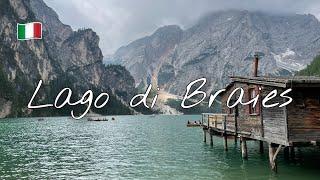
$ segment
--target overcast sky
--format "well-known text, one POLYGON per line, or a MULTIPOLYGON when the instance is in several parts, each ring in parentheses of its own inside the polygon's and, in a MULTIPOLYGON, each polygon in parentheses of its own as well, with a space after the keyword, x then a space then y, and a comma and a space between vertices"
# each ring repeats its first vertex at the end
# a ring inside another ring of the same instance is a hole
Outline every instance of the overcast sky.
POLYGON ((136 39, 152 33, 159 27, 164 25, 175 24, 179 25, 183 28, 186 28, 193 24, 198 18, 210 12, 218 10, 237 9, 255 10, 269 12, 276 12, 297 13, 302 14, 309 13, 314 15, 320 20, 320 0, 243 0, 156 0, 45 0, 45 2, 57 12, 62 22, 66 24, 71 25, 74 30, 82 27, 91 28, 99 34, 100 38, 100 46, 104 55, 111 54, 118 48, 136 39))

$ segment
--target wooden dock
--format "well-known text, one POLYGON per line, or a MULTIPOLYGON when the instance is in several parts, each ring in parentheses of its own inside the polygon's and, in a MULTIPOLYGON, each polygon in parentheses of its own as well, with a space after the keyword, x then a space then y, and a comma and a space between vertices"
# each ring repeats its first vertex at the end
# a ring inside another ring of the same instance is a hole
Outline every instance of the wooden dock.
POLYGON ((295 158, 295 147, 304 146, 316 145, 318 142, 302 143, 296 143, 292 144, 290 143, 286 143, 278 144, 271 141, 267 138, 262 137, 246 131, 242 131, 237 128, 237 120, 232 115, 228 114, 203 113, 201 121, 204 135, 203 136, 203 140, 206 144, 208 142, 213 147, 213 136, 218 136, 222 137, 225 151, 228 151, 228 143, 227 138, 233 137, 236 144, 238 140, 240 140, 241 146, 241 154, 243 159, 248 159, 247 141, 252 140, 259 141, 259 152, 264 154, 264 144, 268 144, 268 148, 269 160, 270 166, 273 171, 277 172, 277 156, 282 149, 284 150, 284 156, 290 158, 288 157, 295 158), (209 137, 209 140, 206 138, 209 137))

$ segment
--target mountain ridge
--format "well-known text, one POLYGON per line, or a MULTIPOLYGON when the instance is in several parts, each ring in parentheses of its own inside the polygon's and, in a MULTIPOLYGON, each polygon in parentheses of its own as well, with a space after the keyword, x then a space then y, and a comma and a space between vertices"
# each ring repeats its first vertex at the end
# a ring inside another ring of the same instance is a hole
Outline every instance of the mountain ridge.
POLYGON ((46 109, 32 110, 28 109, 27 105, 39 80, 43 80, 43 87, 35 103, 42 104, 52 102, 61 89, 69 86, 73 91, 72 102, 78 100, 84 92, 90 89, 96 94, 103 92, 108 92, 110 96, 110 100, 107 106, 102 109, 90 109, 94 112, 98 112, 104 114, 130 114, 135 113, 115 97, 120 97, 126 101, 136 92, 134 80, 128 71, 119 66, 105 66, 102 61, 103 57, 102 53, 99 47, 99 36, 91 29, 80 29, 74 32, 71 27, 62 23, 55 12, 42 1, 4 0, 0 2, 0 81, 3 86, 0 90, 0 117, 17 116, 40 116, 63 115, 70 115, 70 111, 76 107, 76 113, 83 112, 84 106, 72 107, 68 106, 60 110, 51 108, 46 109), (43 36, 42 40, 17 41, 15 24, 22 23, 33 22, 40 21, 43 25, 43 36))
MULTIPOLYGON (((205 87, 206 91, 210 92, 222 87, 228 83, 228 76, 236 74, 239 75, 249 75, 251 72, 251 64, 252 54, 256 51, 262 52, 264 56, 261 61, 259 68, 260 74, 269 75, 294 74, 294 72, 304 68, 319 52, 320 23, 313 15, 285 14, 270 14, 263 12, 255 12, 235 10, 224 11, 214 12, 202 18, 194 25, 187 29, 183 30, 179 27, 176 29, 181 29, 174 39, 179 40, 165 42, 157 40, 161 37, 155 32, 148 36, 139 39, 120 48, 109 58, 109 62, 123 65, 128 69, 135 79, 137 85, 142 84, 147 85, 147 80, 167 91, 175 94, 182 95, 184 87, 190 82, 198 78, 206 77, 209 83, 205 87)), ((166 26, 161 28, 163 37, 171 34, 170 28, 166 26)))

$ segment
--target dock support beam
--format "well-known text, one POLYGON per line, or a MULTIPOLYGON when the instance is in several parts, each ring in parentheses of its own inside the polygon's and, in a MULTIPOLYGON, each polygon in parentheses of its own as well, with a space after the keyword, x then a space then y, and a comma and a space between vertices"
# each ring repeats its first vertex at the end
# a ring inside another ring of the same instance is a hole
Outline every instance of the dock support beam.
POLYGON ((203 129, 203 134, 204 134, 203 138, 203 142, 207 143, 206 142, 206 131, 207 130, 203 129))
POLYGON ((226 134, 227 126, 227 121, 226 116, 224 116, 223 123, 223 131, 224 129, 223 136, 224 146, 224 150, 227 151, 228 150, 227 139, 227 132, 226 134))
POLYGON ((284 147, 284 159, 287 160, 289 159, 289 147, 287 146, 288 147, 284 147))
POLYGON ((240 137, 241 142, 241 146, 242 158, 244 159, 248 159, 247 147, 246 138, 242 137, 240 137))
POLYGON ((277 172, 277 164, 276 159, 278 154, 281 149, 282 145, 280 145, 276 148, 274 144, 270 143, 269 144, 269 161, 271 169, 272 170, 275 172, 277 172))
POLYGON ((289 148, 290 158, 291 160, 295 160, 295 150, 294 146, 290 146, 289 148))
POLYGON ((223 137, 224 143, 224 150, 227 151, 228 151, 227 137, 225 133, 223 137))
POLYGON ((260 140, 259 143, 259 150, 262 155, 264 152, 264 142, 260 140))
POLYGON ((213 146, 213 133, 211 131, 211 129, 209 134, 210 136, 210 146, 213 146))

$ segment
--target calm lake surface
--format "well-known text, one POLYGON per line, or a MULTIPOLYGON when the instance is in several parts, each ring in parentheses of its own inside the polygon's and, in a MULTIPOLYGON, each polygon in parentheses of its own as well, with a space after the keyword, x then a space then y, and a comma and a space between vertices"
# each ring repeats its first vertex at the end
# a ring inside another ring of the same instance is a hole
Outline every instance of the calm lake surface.
POLYGON ((186 120, 198 120, 201 116, 166 116, 115 116, 116 121, 100 122, 91 122, 84 119, 77 121, 65 117, 55 118, 47 118, 43 121, 39 121, 35 118, 6 119, 0 121, 0 179, 107 179, 233 179, 320 179, 320 162, 319 147, 299 150, 296 155, 299 159, 295 162, 285 161, 281 153, 278 158, 278 174, 273 173, 269 170, 267 153, 259 155, 258 143, 252 141, 248 142, 249 160, 242 161, 239 143, 235 144, 233 139, 229 140, 229 151, 224 152, 221 137, 214 137, 214 146, 207 145, 202 142, 203 138, 202 130, 198 128, 186 128, 186 120))

